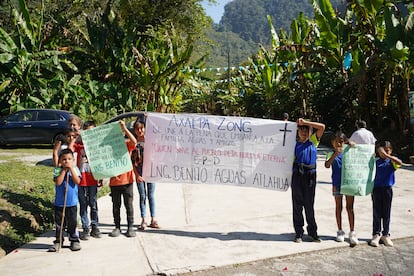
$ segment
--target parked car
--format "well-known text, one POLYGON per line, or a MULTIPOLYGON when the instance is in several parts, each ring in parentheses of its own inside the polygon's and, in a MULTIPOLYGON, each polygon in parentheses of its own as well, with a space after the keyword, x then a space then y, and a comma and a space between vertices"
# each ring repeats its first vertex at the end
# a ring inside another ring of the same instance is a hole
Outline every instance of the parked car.
POLYGON ((120 114, 104 122, 103 124, 106 124, 114 122, 121 120, 124 120, 128 129, 133 132, 133 125, 137 119, 138 117, 141 121, 142 119, 145 123, 145 112, 137 111, 135 112, 128 112, 120 114))
POLYGON ((64 133, 68 126, 68 120, 71 113, 69 111, 48 109, 25 109, 27 110, 22 110, 1 118, 0 121, 0 145, 15 145, 52 144, 55 138, 64 133))

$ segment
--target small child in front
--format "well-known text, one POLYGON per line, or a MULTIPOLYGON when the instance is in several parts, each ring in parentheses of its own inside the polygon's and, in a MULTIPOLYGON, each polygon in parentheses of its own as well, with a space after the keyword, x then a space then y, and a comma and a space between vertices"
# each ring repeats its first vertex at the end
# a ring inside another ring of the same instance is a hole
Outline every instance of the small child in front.
POLYGON ((392 188, 395 183, 395 170, 399 168, 402 164, 402 161, 396 157, 392 155, 392 147, 390 141, 383 141, 379 146, 377 150, 379 157, 376 161, 376 173, 374 183, 374 188, 371 196, 373 204, 373 237, 369 244, 372 246, 377 247, 380 242, 387 246, 393 246, 393 242, 390 238, 390 233, 389 229, 391 213, 391 207, 393 195, 393 191, 392 188), (382 237, 381 234, 381 228, 382 230, 382 237), (381 226, 381 221, 382 223, 382 229, 381 226))
POLYGON ((48 252, 56 252, 63 244, 62 230, 66 229, 70 243, 70 249, 73 251, 77 251, 81 249, 77 227, 77 215, 78 193, 78 185, 81 180, 81 175, 79 170, 75 165, 75 160, 73 152, 69 149, 63 149, 59 155, 59 161, 60 167, 55 168, 54 173, 55 191, 54 212, 56 231, 55 235, 56 239, 53 245, 49 248, 48 252))

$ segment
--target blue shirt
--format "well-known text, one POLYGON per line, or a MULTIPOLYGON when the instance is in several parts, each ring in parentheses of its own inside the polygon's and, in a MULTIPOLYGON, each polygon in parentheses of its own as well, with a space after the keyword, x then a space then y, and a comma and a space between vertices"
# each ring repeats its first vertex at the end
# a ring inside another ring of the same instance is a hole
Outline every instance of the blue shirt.
MULTIPOLYGON (((70 171, 67 173, 69 176, 66 175, 61 185, 56 185, 55 183, 55 198, 54 205, 60 207, 64 207, 64 202, 66 183, 67 178, 69 179, 67 187, 66 207, 68 207, 77 206, 78 202, 78 185, 75 183, 73 181, 71 172, 70 171)), ((59 167, 60 168, 55 168, 54 173, 54 178, 55 178, 60 175, 61 168, 59 167)), ((74 167, 75 170, 79 177, 81 177, 80 170, 76 167, 74 167)))
POLYGON ((374 181, 374 187, 392 187, 395 183, 395 171, 398 167, 398 165, 394 165, 391 160, 387 158, 387 159, 378 158, 376 161, 376 173, 374 181))
MULTIPOLYGON (((332 185, 338 188, 340 188, 341 184, 342 163, 342 158, 343 154, 342 151, 338 156, 337 155, 331 165, 332 171, 331 177, 332 181, 332 185)), ((330 159, 334 152, 329 152, 326 157, 326 161, 330 159)))
MULTIPOLYGON (((297 170, 297 166, 294 165, 302 163, 306 165, 312 165, 316 164, 317 155, 317 151, 316 147, 318 146, 319 142, 317 138, 315 133, 311 135, 310 139, 307 140, 303 143, 299 141, 296 142, 295 151, 295 157, 293 169, 295 173, 297 170)), ((312 169, 312 173, 316 171, 316 169, 312 169)))

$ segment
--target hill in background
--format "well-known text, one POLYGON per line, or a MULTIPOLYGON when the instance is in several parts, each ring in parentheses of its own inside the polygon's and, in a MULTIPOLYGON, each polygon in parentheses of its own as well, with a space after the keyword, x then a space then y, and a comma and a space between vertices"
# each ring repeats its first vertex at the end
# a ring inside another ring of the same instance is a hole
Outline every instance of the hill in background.
MULTIPOLYGON (((269 46, 271 37, 270 32, 270 28, 267 19, 267 15, 271 16, 273 24, 276 30, 283 29, 288 32, 290 31, 290 25, 293 19, 297 17, 300 12, 309 18, 313 18, 313 9, 309 0, 298 0, 294 1, 288 0, 235 0, 226 4, 224 8, 224 13, 219 24, 214 24, 212 32, 208 35, 214 45, 209 48, 210 56, 207 60, 207 67, 217 67, 238 66, 251 55, 257 53, 260 44, 269 46)), ((340 10, 344 10, 345 4, 340 0, 331 0, 332 5, 340 10)))

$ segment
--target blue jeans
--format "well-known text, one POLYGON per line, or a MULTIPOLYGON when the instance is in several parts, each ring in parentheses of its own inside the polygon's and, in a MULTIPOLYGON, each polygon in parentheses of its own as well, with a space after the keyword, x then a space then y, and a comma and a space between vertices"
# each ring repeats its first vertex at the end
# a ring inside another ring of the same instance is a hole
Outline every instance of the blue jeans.
POLYGON ((155 217, 155 201, 154 197, 155 187, 155 183, 139 182, 137 182, 138 189, 140 197, 140 206, 141 218, 145 218, 146 212, 146 199, 148 195, 149 206, 151 217, 155 217))
POLYGON ((97 186, 79 186, 78 189, 78 194, 80 209, 80 213, 82 225, 82 228, 89 228, 88 207, 89 206, 90 207, 90 211, 91 225, 94 226, 98 226, 98 217, 97 194, 97 186))

